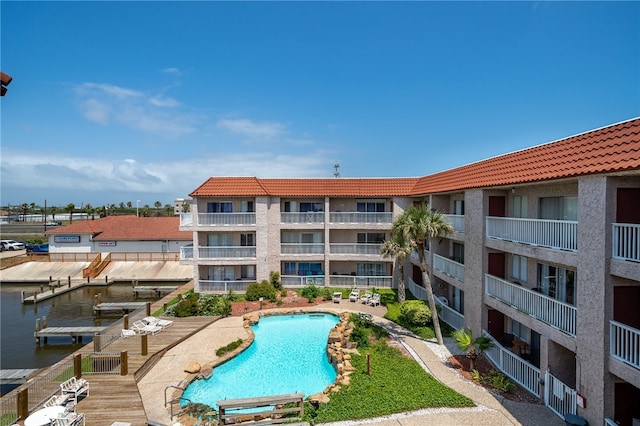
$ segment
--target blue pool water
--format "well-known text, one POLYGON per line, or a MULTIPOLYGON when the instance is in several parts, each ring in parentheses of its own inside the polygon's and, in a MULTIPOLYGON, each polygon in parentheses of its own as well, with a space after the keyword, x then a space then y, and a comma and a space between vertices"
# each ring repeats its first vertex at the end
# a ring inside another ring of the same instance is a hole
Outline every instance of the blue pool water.
POLYGON ((326 354, 326 346, 329 331, 338 323, 338 317, 329 314, 319 315, 302 315, 270 316, 261 318, 258 324, 252 327, 255 334, 255 339, 251 346, 234 358, 215 368, 211 379, 193 381, 182 394, 192 402, 204 403, 217 409, 217 401, 224 399, 244 398, 301 392, 308 396, 322 391, 335 380, 336 371, 328 361, 326 354))

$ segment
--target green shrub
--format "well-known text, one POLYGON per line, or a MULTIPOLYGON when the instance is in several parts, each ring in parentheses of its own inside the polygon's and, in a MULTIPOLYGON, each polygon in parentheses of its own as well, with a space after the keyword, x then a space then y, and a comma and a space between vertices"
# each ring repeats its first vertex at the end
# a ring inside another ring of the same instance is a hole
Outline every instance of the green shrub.
POLYGON ((276 271, 271 271, 269 277, 269 282, 273 285, 276 290, 278 290, 282 289, 282 284, 280 278, 280 273, 276 271))
POLYGON ((237 340, 227 345, 216 350, 216 354, 217 356, 221 356, 229 352, 231 352, 237 348, 243 343, 242 339, 237 339, 237 340))
POLYGON ((301 293, 301 296, 306 298, 310 301, 308 302, 312 304, 319 295, 319 290, 314 284, 310 284, 302 289, 300 295, 301 293))
POLYGON ((264 280, 259 283, 251 283, 247 288, 245 295, 245 299, 249 301, 256 301, 262 298, 275 302, 277 298, 276 291, 275 287, 269 282, 264 280))
POLYGON ((431 311, 427 305, 423 301, 415 300, 407 300, 402 303, 400 307, 400 315, 403 321, 405 321, 409 324, 415 326, 425 326, 431 323, 432 315, 431 311))
POLYGON ((509 392, 513 387, 514 385, 508 377, 501 373, 496 370, 492 370, 489 375, 489 382, 493 388, 505 393, 509 392))
POLYGON ((174 312, 176 317, 187 317, 197 315, 200 308, 199 297, 197 293, 191 293, 187 295, 174 306, 174 312))
POLYGON ((325 287, 320 290, 320 295, 325 301, 328 300, 332 300, 334 290, 328 287, 325 287))

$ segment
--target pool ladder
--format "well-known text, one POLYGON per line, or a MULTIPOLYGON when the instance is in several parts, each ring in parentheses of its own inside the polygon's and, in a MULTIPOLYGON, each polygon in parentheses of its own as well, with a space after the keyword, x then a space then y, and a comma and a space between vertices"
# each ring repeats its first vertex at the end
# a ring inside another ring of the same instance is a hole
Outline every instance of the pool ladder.
POLYGON ((170 403, 170 419, 173 420, 174 416, 179 415, 179 412, 174 414, 173 410, 175 404, 183 401, 188 401, 186 402, 191 403, 190 399, 179 396, 170 400, 167 399, 167 390, 171 389, 175 389, 183 391, 186 389, 186 384, 183 380, 179 385, 170 385, 164 388, 164 404, 165 408, 170 403))

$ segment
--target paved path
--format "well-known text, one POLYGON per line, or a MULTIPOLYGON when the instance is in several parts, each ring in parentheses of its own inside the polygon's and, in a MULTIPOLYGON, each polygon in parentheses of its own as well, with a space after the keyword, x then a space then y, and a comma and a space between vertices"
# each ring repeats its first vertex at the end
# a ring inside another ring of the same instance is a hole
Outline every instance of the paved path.
MULTIPOLYGON (((374 317, 374 321, 394 334, 428 371, 443 383, 470 398, 476 403, 478 407, 462 409, 431 409, 399 414, 383 418, 332 423, 332 426, 372 425, 387 426, 460 425, 464 424, 485 425, 520 425, 531 426, 543 424, 548 426, 563 425, 563 421, 543 405, 520 403, 497 397, 486 390, 465 379, 455 370, 446 366, 443 360, 455 350, 449 338, 444 348, 431 341, 427 341, 417 338, 406 330, 383 318, 386 308, 382 307, 370 307, 343 300, 340 304, 326 303, 319 307, 339 313, 353 310, 370 312, 374 317)), ((187 376, 182 370, 191 361, 197 361, 203 364, 216 361, 215 350, 239 338, 246 338, 247 334, 242 325, 242 317, 228 317, 215 322, 183 342, 170 349, 138 384, 139 390, 148 418, 166 424, 173 424, 164 406, 164 390, 167 386, 177 384, 187 376)), ((319 306, 313 306, 302 310, 317 310, 319 306)))

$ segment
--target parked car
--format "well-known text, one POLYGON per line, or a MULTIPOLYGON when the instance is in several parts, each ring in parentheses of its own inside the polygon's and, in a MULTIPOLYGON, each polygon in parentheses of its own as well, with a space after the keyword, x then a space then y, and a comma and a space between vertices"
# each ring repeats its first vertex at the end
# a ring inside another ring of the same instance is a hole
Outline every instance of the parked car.
POLYGON ((4 248, 4 250, 14 251, 15 250, 22 250, 26 248, 26 247, 24 243, 13 240, 1 240, 0 243, 4 248))
POLYGON ((41 244, 29 244, 26 249, 27 253, 48 253, 49 251, 49 245, 48 243, 45 243, 41 244))
POLYGON ((45 226, 49 227, 56 226, 61 226, 62 224, 62 222, 60 221, 50 221, 45 223, 45 226))

